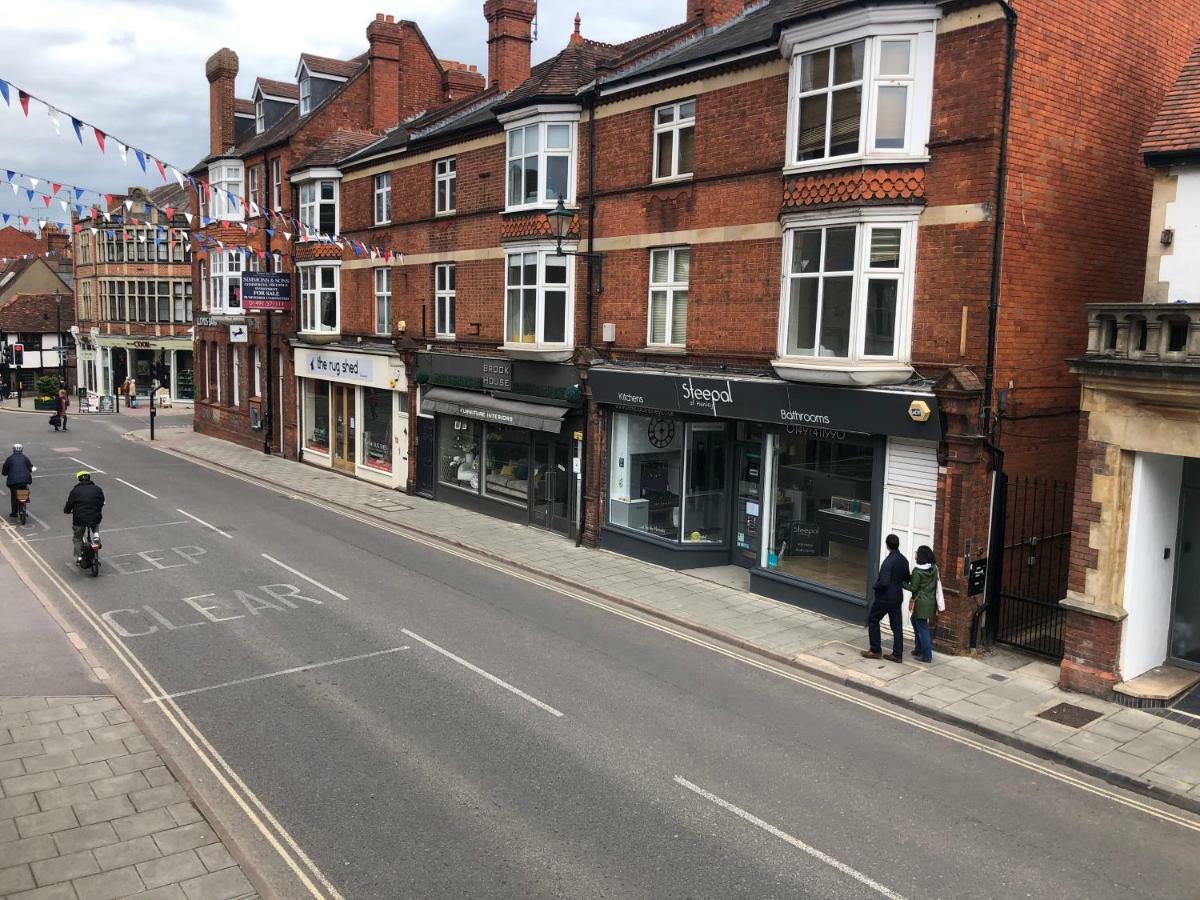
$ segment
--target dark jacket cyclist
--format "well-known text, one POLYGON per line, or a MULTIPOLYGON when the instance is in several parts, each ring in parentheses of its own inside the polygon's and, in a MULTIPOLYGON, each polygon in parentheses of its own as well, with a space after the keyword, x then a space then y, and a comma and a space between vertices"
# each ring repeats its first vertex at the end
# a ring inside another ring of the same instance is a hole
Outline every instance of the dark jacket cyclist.
POLYGON ((23 446, 19 443, 14 443, 12 454, 4 461, 1 473, 6 479, 6 484, 10 491, 11 509, 10 518, 18 518, 18 511, 17 490, 21 488, 28 488, 31 483, 33 468, 31 461, 23 452, 23 446))
POLYGON ((105 501, 103 490, 92 481, 90 473, 86 471, 76 473, 77 483, 71 490, 63 510, 64 514, 72 514, 73 533, 75 558, 77 563, 82 559, 82 540, 88 528, 97 529, 102 522, 102 511, 105 501))

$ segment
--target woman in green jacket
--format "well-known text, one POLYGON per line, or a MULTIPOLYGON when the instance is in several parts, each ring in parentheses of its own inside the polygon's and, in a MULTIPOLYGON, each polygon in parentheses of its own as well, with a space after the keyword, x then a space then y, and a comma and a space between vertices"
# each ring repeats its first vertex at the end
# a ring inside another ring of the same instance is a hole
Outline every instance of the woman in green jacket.
POLYGON ((934 555, 930 547, 923 545, 916 550, 915 563, 909 581, 903 584, 904 589, 911 592, 909 608, 915 636, 914 657, 926 663, 932 662, 932 648, 929 622, 937 615, 937 593, 939 573, 935 563, 934 555))

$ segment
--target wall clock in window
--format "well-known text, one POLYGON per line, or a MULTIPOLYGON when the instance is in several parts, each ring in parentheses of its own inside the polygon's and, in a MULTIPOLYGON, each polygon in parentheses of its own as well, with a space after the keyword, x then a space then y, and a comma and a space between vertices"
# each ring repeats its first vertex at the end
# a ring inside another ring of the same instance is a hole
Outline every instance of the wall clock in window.
POLYGON ((674 420, 667 418, 652 418, 648 426, 648 439, 655 448, 665 448, 673 442, 675 431, 674 420))

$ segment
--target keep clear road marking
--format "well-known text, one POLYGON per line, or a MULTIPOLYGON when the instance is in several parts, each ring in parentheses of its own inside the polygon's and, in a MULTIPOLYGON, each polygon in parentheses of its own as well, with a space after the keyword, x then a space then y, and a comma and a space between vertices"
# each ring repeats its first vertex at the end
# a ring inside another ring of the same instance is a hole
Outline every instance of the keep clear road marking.
POLYGON ((177 698, 278 677, 350 662, 363 660, 399 652, 410 649, 409 645, 405 645, 364 654, 293 667, 275 672, 233 680, 209 686, 146 698, 142 703, 147 704, 177 698))
POLYGON ((336 598, 348 603, 348 598, 344 595, 332 589, 286 564, 263 552, 261 556, 265 559, 328 593, 336 598))
POLYGON ((189 513, 182 509, 177 508, 177 512, 186 516, 201 525, 223 536, 228 539, 232 539, 231 535, 211 524, 189 513))
POLYGON ((115 480, 155 500, 159 499, 157 496, 119 477, 115 477, 115 480))
POLYGON ((564 717, 562 712, 530 695, 521 690, 449 651, 407 629, 401 629, 401 633, 419 642, 510 692, 551 714, 556 717, 564 717))
MULTIPOLYGON (((107 535, 112 533, 151 528, 160 528, 181 525, 191 525, 186 519, 168 522, 134 526, 128 526, 102 529, 103 535, 107 535)), ((57 535, 52 535, 23 539, 27 542, 68 539, 72 536, 68 533, 57 535)), ((48 530, 48 526, 44 526, 48 530)))
POLYGON ((681 776, 675 775, 674 781, 690 791, 802 851, 823 863, 852 878, 890 900, 906 900, 903 896, 895 892, 864 874, 818 849, 809 845, 735 805, 696 785, 681 776))

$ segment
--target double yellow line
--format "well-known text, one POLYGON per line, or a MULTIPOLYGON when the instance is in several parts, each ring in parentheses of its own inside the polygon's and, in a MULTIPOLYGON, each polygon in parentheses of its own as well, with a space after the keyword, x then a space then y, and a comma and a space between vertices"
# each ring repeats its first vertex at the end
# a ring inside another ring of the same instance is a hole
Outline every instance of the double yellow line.
MULTIPOLYGON (((4 527, 33 564, 93 628, 196 756, 262 835, 313 898, 344 900, 339 892, 284 827, 213 746, 175 701, 166 696, 167 692, 149 669, 126 645, 102 617, 94 612, 78 593, 34 550, 17 529, 5 523, 4 527)), ((16 568, 16 561, 5 551, 16 568)))

